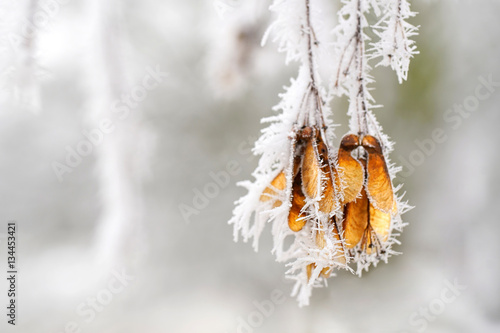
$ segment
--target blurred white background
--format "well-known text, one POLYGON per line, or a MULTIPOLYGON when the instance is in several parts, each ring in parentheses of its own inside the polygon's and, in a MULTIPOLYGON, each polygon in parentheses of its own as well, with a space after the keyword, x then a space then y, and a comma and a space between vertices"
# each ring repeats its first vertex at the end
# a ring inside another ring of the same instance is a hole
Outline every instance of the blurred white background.
MULTIPOLYGON (((0 174, 0 276, 6 275, 6 222, 12 219, 18 222, 18 326, 7 325, 4 305, 0 318, 1 332, 174 332, 178 333, 279 332, 500 332, 499 195, 500 86, 500 1, 413 1, 413 9, 420 13, 411 23, 421 26, 417 42, 420 53, 411 63, 408 81, 401 85, 387 68, 376 69, 375 99, 385 107, 376 111, 380 123, 397 144, 391 160, 405 165, 404 175, 397 179, 405 183, 406 197, 415 208, 403 217, 409 224, 402 236, 401 254, 359 278, 343 271, 329 281, 329 287, 314 290, 310 307, 300 308, 290 294, 292 283, 283 280, 285 266, 274 262, 269 229, 264 235, 259 253, 254 253, 249 244, 233 243, 232 228, 227 225, 235 200, 245 192, 234 183, 248 179, 258 160, 248 152, 262 127, 260 119, 271 114, 283 86, 295 75, 296 65, 284 66, 273 42, 260 49, 260 37, 269 23, 264 0, 256 7, 257 22, 238 19, 244 1, 61 0, 39 2, 49 14, 29 36, 23 34, 27 19, 42 11, 29 0, 17 3, 1 0, 1 37, 0 174), (183 204, 192 206, 196 191, 213 182, 211 174, 225 170, 231 160, 240 166, 237 173, 187 221, 178 208, 183 204), (69 147, 75 149, 87 139, 83 133, 97 128, 106 117, 114 128, 59 180, 53 162, 65 164, 69 147), (447 136, 425 155, 414 140, 429 142, 438 127, 447 136), (490 79, 498 83, 481 89, 490 94, 473 105, 477 86, 490 79), (273 289, 283 295, 281 303, 269 306, 273 289), (470 112, 454 113, 454 105, 469 103, 470 112), (456 282, 467 289, 453 292, 448 285, 456 282), (146 78, 154 70, 161 72, 156 81, 146 78), (135 96, 129 106, 120 99, 135 96), (414 161, 411 173, 404 161, 414 161)), ((346 100, 332 102, 336 122, 345 124, 346 100)), ((7 304, 7 280, 0 278, 0 304, 7 304)), ((335 2, 323 1, 334 19, 335 2)), ((339 137, 347 130, 341 126, 336 132, 339 137)))

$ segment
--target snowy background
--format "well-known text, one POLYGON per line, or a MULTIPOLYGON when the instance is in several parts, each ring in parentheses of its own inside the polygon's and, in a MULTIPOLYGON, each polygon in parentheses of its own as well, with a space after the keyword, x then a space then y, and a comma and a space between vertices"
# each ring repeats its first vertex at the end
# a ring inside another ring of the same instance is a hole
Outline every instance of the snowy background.
MULTIPOLYGON (((5 306, 0 318, 1 331, 58 333, 65 332, 205 332, 209 333, 250 332, 500 332, 499 192, 500 84, 483 85, 488 81, 500 82, 500 48, 499 1, 414 1, 413 9, 421 13, 411 22, 421 26, 417 44, 420 54, 412 61, 408 81, 401 86, 387 68, 376 69, 377 83, 374 98, 385 107, 376 111, 381 124, 397 145, 390 158, 406 167, 398 180, 405 183, 406 198, 417 207, 403 217, 407 222, 398 250, 405 252, 359 278, 343 271, 329 281, 329 287, 314 290, 310 306, 300 309, 289 295, 293 284, 283 279, 285 267, 273 261, 270 232, 265 232, 258 254, 248 244, 232 242, 232 228, 227 225, 235 200, 245 192, 234 183, 248 179, 258 160, 249 152, 262 126, 259 119, 271 114, 282 88, 296 72, 294 64, 286 67, 273 42, 260 49, 259 39, 269 22, 265 12, 266 0, 254 8, 257 21, 247 22, 241 18, 242 1, 125 1, 79 0, 41 1, 50 8, 33 33, 23 36, 27 16, 35 17, 41 9, 25 1, 15 4, 1 0, 0 162, 0 267, 6 276, 6 224, 10 219, 18 222, 18 326, 6 325, 5 306), (69 149, 84 145, 85 133, 99 127, 103 118, 110 118, 113 129, 59 179, 53 165, 65 163, 69 149), (229 167, 234 172, 187 218, 180 213, 184 204, 193 207, 193 199, 229 167), (153 71, 162 73, 143 90, 144 80, 153 71), (134 93, 137 98, 128 106, 120 100, 134 93), (452 291, 454 282, 467 288, 452 291), (123 111, 112 112, 113 103, 123 111), (441 134, 431 142, 436 129, 441 134)), ((346 100, 332 103, 336 123, 346 123, 346 100)), ((7 304, 7 280, 0 278, 0 304, 7 304)), ((327 14, 336 8, 325 1, 327 14)), ((347 127, 335 130, 340 137, 347 127)))

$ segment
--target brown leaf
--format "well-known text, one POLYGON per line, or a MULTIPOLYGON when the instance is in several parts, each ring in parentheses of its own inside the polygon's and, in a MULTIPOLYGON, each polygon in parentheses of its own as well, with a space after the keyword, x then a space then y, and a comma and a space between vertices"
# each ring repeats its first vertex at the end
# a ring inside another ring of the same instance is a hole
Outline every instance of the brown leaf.
POLYGON ((370 224, 373 229, 378 236, 381 241, 383 242, 387 241, 389 234, 391 222, 391 215, 380 210, 376 208, 370 203, 370 224))
POLYGON ((344 231, 344 240, 347 248, 351 249, 357 245, 361 239, 368 225, 369 202, 364 189, 361 189, 361 197, 356 199, 355 201, 349 203, 345 206, 344 213, 343 229, 344 231))
POLYGON ((334 224, 334 230, 333 228, 335 238, 338 242, 337 244, 337 248, 336 259, 337 257, 339 263, 344 264, 346 263, 346 260, 343 245, 344 247, 345 241, 341 239, 339 230, 338 225, 337 226, 335 215, 332 219, 332 223, 334 224))
POLYGON ((300 171, 295 178, 292 189, 292 205, 289 212, 288 219, 288 224, 291 230, 295 232, 299 231, 303 228, 306 223, 305 214, 301 212, 305 204, 305 197, 302 191, 300 171))
POLYGON ((309 140, 306 147, 304 154, 302 165, 302 174, 303 192, 310 198, 316 198, 318 194, 321 177, 321 172, 319 159, 317 151, 317 148, 315 144, 315 140, 309 140))
POLYGON ((266 202, 270 200, 276 200, 275 207, 279 206, 281 205, 281 201, 276 199, 277 193, 278 195, 277 191, 281 191, 285 189, 286 185, 286 177, 284 171, 282 171, 271 181, 270 186, 266 187, 260 197, 260 201, 262 202, 266 202))
POLYGON ((301 212, 300 211, 296 206, 292 206, 289 213, 288 218, 288 224, 291 230, 295 232, 302 230, 302 229, 306 223, 305 214, 301 212))
POLYGON ((366 135, 362 142, 363 146, 368 153, 367 168, 367 191, 372 202, 375 207, 386 213, 391 213, 394 207, 394 195, 391 181, 379 141, 374 137, 370 135, 366 135))
POLYGON ((319 210, 324 213, 329 214, 333 211, 338 207, 338 202, 335 193, 332 180, 331 174, 329 171, 329 166, 322 168, 326 178, 324 182, 324 187, 321 199, 319 202, 319 210))
POLYGON ((372 227, 370 225, 366 228, 361 244, 361 249, 367 254, 371 254, 375 252, 380 253, 381 246, 378 238, 372 227))
POLYGON ((353 134, 349 134, 343 137, 338 153, 338 166, 341 171, 342 176, 338 178, 337 187, 342 189, 341 184, 342 182, 345 187, 343 190, 343 200, 342 205, 354 201, 359 194, 363 186, 364 180, 364 171, 362 166, 359 161, 352 157, 351 152, 358 147, 358 136, 353 134))

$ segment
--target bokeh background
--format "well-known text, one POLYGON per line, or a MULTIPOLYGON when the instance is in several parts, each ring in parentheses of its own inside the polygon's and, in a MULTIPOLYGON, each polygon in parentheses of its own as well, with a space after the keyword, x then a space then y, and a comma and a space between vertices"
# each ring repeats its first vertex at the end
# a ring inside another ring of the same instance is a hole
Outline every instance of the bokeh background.
MULTIPOLYGON (((391 157, 394 162, 414 161, 413 170, 408 169, 396 180, 405 184, 406 197, 415 208, 403 217, 408 224, 397 249, 404 253, 359 278, 343 271, 329 281, 329 287, 314 290, 310 307, 300 308, 290 294, 293 284, 283 279, 286 267, 273 259, 269 229, 265 231, 258 254, 247 243, 233 243, 232 227, 227 225, 235 200, 245 193, 235 182, 248 179, 258 160, 248 152, 263 126, 259 119, 271 115, 281 93, 297 69, 296 63, 286 66, 274 43, 259 47, 261 37, 269 23, 266 0, 251 5, 242 1, 65 0, 1 2, 1 32, 0 193, 0 276, 6 276, 6 225, 10 219, 18 222, 18 321, 15 327, 6 324, 7 280, 0 277, 1 332, 174 332, 178 333, 279 332, 500 332, 499 197, 500 85, 492 85, 489 96, 479 101, 472 111, 449 120, 454 105, 472 103, 481 78, 500 83, 500 1, 413 1, 413 9, 421 13, 410 21, 421 28, 417 43, 420 54, 412 60, 408 81, 400 86, 388 68, 375 68, 377 102, 385 106, 375 112, 386 133, 397 143, 391 157), (58 179, 53 162, 65 163, 68 146, 75 148, 85 139, 83 132, 94 129, 108 116, 116 127, 73 168, 58 179), (187 219, 180 211, 183 204, 192 206, 197 191, 213 181, 211 174, 225 170, 231 160, 240 168, 220 190, 187 219), (167 73, 121 120, 109 107, 140 86, 149 69, 167 73), (423 324, 412 321, 420 310, 437 304, 449 281, 467 287, 423 324), (415 140, 427 142, 438 127, 447 137, 424 155, 415 140), (270 301, 273 289, 283 294, 283 302, 262 313, 255 304, 270 301), (132 277, 119 292, 110 292, 109 286, 123 272, 132 277), (38 26, 26 35, 22 29, 36 17, 38 26), (38 13, 46 6, 46 20, 38 13)), ((335 122, 345 124, 346 100, 332 101, 335 122)), ((335 24, 336 1, 315 1, 324 6, 324 14, 335 24)), ((347 130, 341 125, 336 132, 339 137, 347 130)))

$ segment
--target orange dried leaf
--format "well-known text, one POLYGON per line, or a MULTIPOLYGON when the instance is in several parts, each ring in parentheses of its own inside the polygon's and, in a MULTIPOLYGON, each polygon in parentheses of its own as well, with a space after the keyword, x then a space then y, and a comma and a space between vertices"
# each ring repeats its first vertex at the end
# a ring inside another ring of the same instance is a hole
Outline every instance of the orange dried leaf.
POLYGON ((337 177, 338 181, 337 186, 342 189, 341 184, 345 186, 343 190, 343 205, 356 199, 362 189, 364 181, 364 171, 360 162, 353 158, 351 154, 352 150, 357 147, 358 136, 351 134, 345 136, 342 140, 338 153, 338 166, 341 172, 341 178, 337 177))
POLYGON ((361 239, 368 225, 368 212, 369 203, 364 189, 361 189, 361 197, 356 199, 356 200, 347 204, 344 211, 344 219, 343 224, 344 236, 344 240, 347 248, 351 249, 357 245, 361 239))
POLYGON ((289 213, 288 218, 288 224, 291 230, 295 232, 301 231, 307 221, 306 222, 305 215, 299 211, 301 210, 296 208, 296 206, 292 206, 289 213))
POLYGON ((334 224, 334 235, 337 241, 338 241, 337 246, 337 250, 336 257, 339 263, 344 264, 346 264, 345 252, 343 247, 345 243, 341 240, 340 233, 338 229, 338 225, 337 225, 335 217, 333 217, 332 220, 334 224))
POLYGON ((367 228, 364 233, 361 245, 361 249, 367 254, 372 254, 373 252, 373 247, 375 246, 372 241, 372 233, 371 228, 367 228))
POLYGON ((318 194, 320 185, 321 175, 320 164, 319 159, 316 148, 312 139, 308 141, 304 154, 302 165, 302 174, 303 192, 310 198, 316 198, 318 194))
POLYGON ((321 199, 319 202, 319 210, 324 213, 329 214, 338 206, 338 204, 333 185, 332 178, 327 166, 324 171, 326 178, 324 183, 324 187, 321 199))
POLYGON ((376 208, 370 204, 370 224, 373 229, 378 236, 380 240, 384 242, 387 241, 389 234, 391 222, 391 215, 380 210, 376 208))
MULTIPOLYGON (((260 197, 260 201, 262 202, 266 202, 272 199, 276 199, 277 193, 278 195, 277 191, 281 191, 285 189, 286 185, 286 177, 284 171, 282 171, 271 181, 270 186, 266 187, 260 197)), ((282 201, 278 200, 277 199, 277 203, 278 201, 280 206, 282 201)))
POLYGON ((301 186, 301 175, 297 174, 295 178, 292 190, 292 205, 289 212, 288 219, 288 224, 291 230, 295 232, 299 231, 303 228, 306 223, 305 214, 301 212, 305 204, 305 197, 302 191, 301 186))
POLYGON ((384 212, 389 214, 394 208, 394 195, 391 181, 379 141, 374 136, 366 135, 363 139, 362 145, 368 153, 367 168, 367 190, 373 205, 384 212))
POLYGON ((361 247, 362 249, 366 254, 379 253, 381 248, 380 243, 376 234, 371 226, 369 225, 366 229, 362 240, 361 247))

